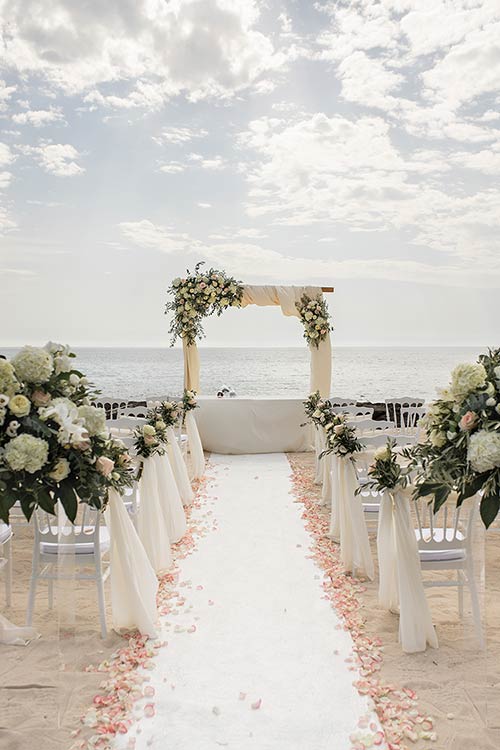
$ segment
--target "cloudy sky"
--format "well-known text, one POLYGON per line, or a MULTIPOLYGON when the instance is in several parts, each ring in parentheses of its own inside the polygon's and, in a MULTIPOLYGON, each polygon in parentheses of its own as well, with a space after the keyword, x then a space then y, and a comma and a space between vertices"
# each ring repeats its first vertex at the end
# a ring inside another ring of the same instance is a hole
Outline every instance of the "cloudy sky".
MULTIPOLYGON (((329 302, 335 320, 337 344, 500 344, 500 5, 498 0, 91 0, 0 0, 3 50, 0 59, 0 257, 3 345, 61 340, 75 344, 161 344, 169 342, 163 308, 168 282, 201 259, 250 283, 323 284, 337 287, 329 302)), ((207 345, 301 344, 300 325, 272 310, 246 309, 209 322, 207 345)))

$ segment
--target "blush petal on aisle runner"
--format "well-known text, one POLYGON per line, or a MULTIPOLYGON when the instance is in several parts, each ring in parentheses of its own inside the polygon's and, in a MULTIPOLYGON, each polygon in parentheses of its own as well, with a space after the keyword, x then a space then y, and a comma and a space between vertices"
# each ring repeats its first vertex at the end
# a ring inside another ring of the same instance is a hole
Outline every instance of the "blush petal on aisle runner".
MULTIPOLYGON (((154 707, 137 707, 144 717, 131 727, 127 734, 115 737, 114 749, 208 750, 226 747, 242 750, 294 750, 351 747, 350 738, 361 717, 371 713, 368 698, 359 694, 353 685, 354 676, 345 659, 351 660, 353 642, 324 595, 318 570, 308 555, 311 539, 304 527, 302 508, 291 496, 290 466, 284 454, 211 456, 218 480, 203 504, 204 513, 211 504, 217 532, 206 535, 198 544, 197 551, 179 562, 179 581, 187 583, 182 593, 186 603, 162 619, 162 635, 169 645, 157 650, 153 660, 155 668, 148 672, 149 694, 154 695, 154 707)), ((377 730, 377 719, 372 719, 372 727, 377 730)))

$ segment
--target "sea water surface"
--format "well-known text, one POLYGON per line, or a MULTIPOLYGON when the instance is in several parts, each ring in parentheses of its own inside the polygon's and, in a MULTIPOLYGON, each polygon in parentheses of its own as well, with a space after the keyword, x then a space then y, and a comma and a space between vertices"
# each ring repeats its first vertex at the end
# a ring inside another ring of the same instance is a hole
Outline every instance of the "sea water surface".
MULTIPOLYGON (((430 400, 436 396, 436 388, 447 385, 452 367, 461 362, 473 362, 485 347, 338 347, 333 349, 332 395, 375 401, 401 396, 416 396, 430 400)), ((201 392, 212 396, 224 385, 234 389, 238 396, 267 396, 304 397, 309 393, 309 374, 310 360, 307 348, 217 348, 201 347, 201 392)), ((183 361, 181 348, 76 348, 78 368, 87 374, 105 396, 135 399, 155 397, 159 398, 181 393, 183 385, 183 361)), ((9 357, 17 350, 0 348, 0 352, 9 357)))

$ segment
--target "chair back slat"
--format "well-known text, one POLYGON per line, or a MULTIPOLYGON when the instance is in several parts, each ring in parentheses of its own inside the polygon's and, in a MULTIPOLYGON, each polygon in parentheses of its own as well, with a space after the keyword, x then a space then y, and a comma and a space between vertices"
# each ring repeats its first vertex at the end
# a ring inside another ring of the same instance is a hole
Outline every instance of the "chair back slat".
POLYGON ((354 416, 352 417, 360 416, 368 418, 372 418, 374 411, 373 407, 342 406, 341 406, 337 407, 332 408, 333 413, 338 414, 344 414, 354 416))
POLYGON ((356 400, 350 398, 338 397, 331 397, 327 400, 331 407, 335 407, 356 406, 357 402, 356 400))
POLYGON ((385 399, 386 411, 386 418, 395 422, 397 427, 401 427, 401 408, 418 407, 422 407, 425 402, 425 399, 417 397, 401 397, 399 398, 385 399))
POLYGON ((472 525, 475 517, 477 503, 475 497, 457 508, 446 503, 434 514, 433 505, 424 498, 415 500, 417 525, 417 539, 420 550, 458 550, 466 548, 471 544, 472 525))

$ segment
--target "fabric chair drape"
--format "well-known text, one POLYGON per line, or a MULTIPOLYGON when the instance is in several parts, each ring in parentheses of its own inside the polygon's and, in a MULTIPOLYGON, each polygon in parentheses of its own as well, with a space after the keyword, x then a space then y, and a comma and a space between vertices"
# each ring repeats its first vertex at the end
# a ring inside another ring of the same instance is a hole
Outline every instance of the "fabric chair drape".
POLYGON ((192 468, 192 478, 199 479, 205 474, 205 459, 202 445, 195 417, 193 412, 189 411, 186 415, 185 422, 192 468))
POLYGON ((158 574, 168 570, 172 563, 172 559, 169 539, 158 490, 158 480, 154 460, 153 457, 144 460, 142 473, 139 483, 139 490, 140 502, 138 514, 138 533, 154 571, 158 574))
POLYGON ((428 645, 437 649, 438 642, 422 580, 418 548, 410 511, 409 499, 400 491, 385 494, 382 500, 380 511, 378 548, 379 548, 380 603, 393 609, 399 604, 400 615, 399 636, 403 651, 410 653, 424 651, 428 645))
POLYGON ((184 505, 191 505, 194 499, 194 493, 191 486, 186 465, 177 441, 173 427, 167 427, 166 433, 168 442, 167 451, 168 456, 181 498, 184 505))
POLYGON ((371 552, 361 496, 355 493, 358 486, 358 480, 353 462, 349 459, 337 458, 336 467, 336 509, 338 513, 340 537, 340 556, 346 571, 354 572, 359 571, 373 581, 374 575, 374 567, 371 552))
POLYGON ((185 535, 187 526, 185 513, 170 462, 167 454, 160 455, 156 454, 152 458, 155 464, 158 487, 159 499, 167 529, 169 539, 171 543, 176 543, 185 535))

